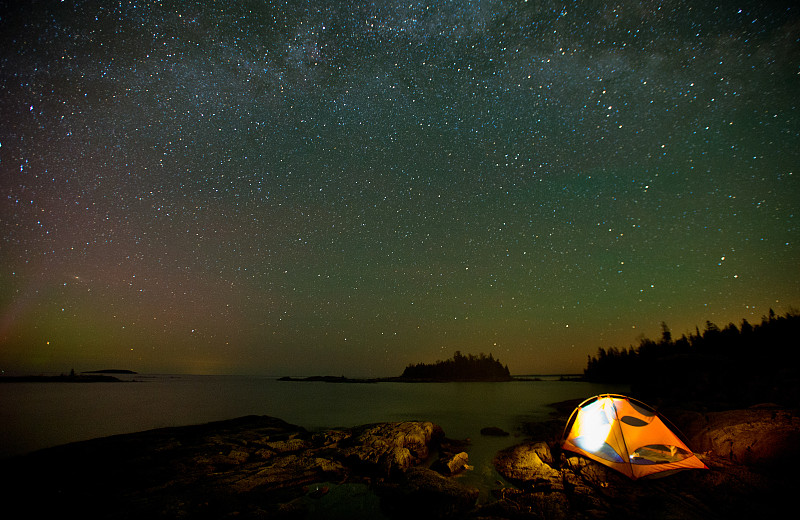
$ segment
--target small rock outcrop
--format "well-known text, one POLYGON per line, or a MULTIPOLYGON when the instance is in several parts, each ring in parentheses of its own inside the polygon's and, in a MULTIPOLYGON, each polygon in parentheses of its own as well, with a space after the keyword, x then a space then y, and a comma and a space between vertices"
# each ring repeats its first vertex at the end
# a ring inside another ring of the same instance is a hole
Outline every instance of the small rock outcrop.
POLYGON ((430 454, 432 443, 439 441, 445 435, 440 427, 429 422, 404 422, 400 423, 383 423, 365 427, 338 445, 341 455, 361 465, 388 475, 396 471, 404 471, 428 458, 430 454))
POLYGON ((462 471, 471 468, 468 464, 469 458, 468 454, 465 452, 460 452, 452 457, 447 463, 448 472, 451 474, 455 474, 462 471))
POLYGON ((498 427, 485 427, 480 430, 480 434, 487 436, 499 436, 503 437, 505 436, 509 436, 510 434, 504 430, 498 427))
POLYGON ((526 443, 513 446, 500 452, 495 459, 495 466, 500 473, 510 480, 529 482, 558 480, 561 475, 550 465, 553 463, 549 445, 543 442, 526 443))

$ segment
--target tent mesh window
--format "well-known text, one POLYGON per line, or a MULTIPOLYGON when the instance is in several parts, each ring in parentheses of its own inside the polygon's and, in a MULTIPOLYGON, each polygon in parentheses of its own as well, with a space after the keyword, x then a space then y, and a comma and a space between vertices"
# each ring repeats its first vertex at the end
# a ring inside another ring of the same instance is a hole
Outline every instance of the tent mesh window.
POLYGON ((643 465, 656 464, 662 464, 679 461, 690 457, 692 454, 686 450, 677 446, 657 444, 651 444, 653 445, 643 446, 634 451, 630 457, 631 463, 643 465))

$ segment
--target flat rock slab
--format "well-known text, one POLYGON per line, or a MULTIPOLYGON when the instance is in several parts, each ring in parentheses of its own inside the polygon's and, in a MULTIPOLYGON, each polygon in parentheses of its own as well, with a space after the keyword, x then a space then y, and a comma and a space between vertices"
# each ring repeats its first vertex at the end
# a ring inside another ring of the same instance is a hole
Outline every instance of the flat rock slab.
MULTIPOLYGON (((2 462, 2 505, 9 518, 54 518, 73 510, 82 518, 219 518, 230 516, 245 518, 305 518, 310 512, 341 508, 347 496, 357 497, 361 508, 374 516, 376 505, 401 492, 395 482, 409 470, 425 462, 444 434, 440 428, 428 422, 385 423, 357 428, 314 433, 272 417, 252 416, 228 421, 115 436, 60 446, 2 462)), ((463 496, 452 491, 461 485, 454 480, 444 500, 463 500, 463 496)), ((442 483, 431 480, 438 488, 442 483)))

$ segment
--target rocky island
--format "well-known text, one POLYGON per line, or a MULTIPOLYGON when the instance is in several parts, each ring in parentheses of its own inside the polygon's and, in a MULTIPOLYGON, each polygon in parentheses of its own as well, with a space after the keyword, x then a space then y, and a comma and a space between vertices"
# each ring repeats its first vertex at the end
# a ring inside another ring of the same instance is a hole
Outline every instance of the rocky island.
POLYGON ((370 378, 366 379, 350 378, 343 376, 314 376, 299 378, 287 376, 279 379, 283 381, 323 382, 340 383, 409 382, 502 382, 514 380, 508 368, 490 354, 487 356, 482 353, 477 356, 471 354, 464 356, 460 351, 456 351, 452 359, 438 361, 430 364, 422 363, 408 365, 400 376, 384 378, 370 378))
POLYGON ((127 369, 101 369, 103 370, 86 371, 82 373, 87 374, 109 374, 130 375, 136 375, 137 372, 127 369))
POLYGON ((418 382, 449 382, 458 381, 481 382, 497 382, 513 380, 508 367, 504 365, 491 354, 487 356, 482 353, 477 356, 471 355, 462 355, 460 351, 456 351, 452 359, 441 361, 431 364, 421 363, 408 365, 401 376, 395 380, 418 382))

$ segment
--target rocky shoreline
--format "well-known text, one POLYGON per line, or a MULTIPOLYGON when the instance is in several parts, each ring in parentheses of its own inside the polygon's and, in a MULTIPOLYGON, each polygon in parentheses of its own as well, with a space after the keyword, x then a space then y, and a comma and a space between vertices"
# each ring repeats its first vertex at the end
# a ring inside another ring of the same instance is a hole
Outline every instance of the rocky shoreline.
POLYGON ((70 512, 81 518, 248 518, 291 519, 320 518, 377 519, 442 518, 506 519, 684 518, 691 519, 765 517, 788 510, 798 479, 792 463, 800 460, 800 419, 796 411, 770 406, 720 412, 673 411, 670 418, 685 432, 692 447, 710 469, 686 471, 662 479, 633 481, 589 460, 559 451, 558 444, 565 417, 529 425, 528 439, 497 454, 494 467, 512 486, 499 484, 485 500, 478 500, 480 490, 463 484, 458 476, 469 470, 469 443, 448 439, 440 427, 429 422, 383 423, 314 433, 272 417, 254 416, 196 426, 160 429, 64 445, 2 461, 2 507, 14 518, 59 516, 70 512))

